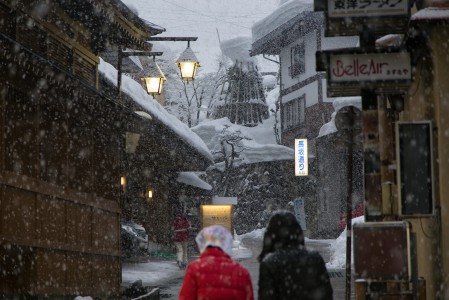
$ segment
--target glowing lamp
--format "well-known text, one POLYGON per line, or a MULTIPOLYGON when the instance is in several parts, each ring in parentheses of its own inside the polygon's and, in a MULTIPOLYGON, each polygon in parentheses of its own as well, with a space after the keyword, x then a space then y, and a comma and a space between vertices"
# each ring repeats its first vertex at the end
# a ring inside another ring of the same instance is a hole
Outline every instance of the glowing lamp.
POLYGON ((144 73, 144 77, 141 79, 145 82, 145 86, 148 94, 153 95, 160 95, 162 92, 164 82, 166 79, 162 71, 155 61, 153 61, 148 67, 148 68, 144 73))
POLYGON ((180 56, 176 62, 180 71, 182 80, 189 81, 194 80, 196 73, 197 70, 200 65, 194 53, 190 47, 187 47, 184 51, 180 56))

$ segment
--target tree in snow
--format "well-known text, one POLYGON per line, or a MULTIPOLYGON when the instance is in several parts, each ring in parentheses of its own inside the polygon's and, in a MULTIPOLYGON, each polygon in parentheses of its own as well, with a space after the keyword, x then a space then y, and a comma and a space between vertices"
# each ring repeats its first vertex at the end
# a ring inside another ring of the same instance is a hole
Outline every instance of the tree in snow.
POLYGON ((245 140, 250 140, 252 139, 242 134, 241 130, 233 131, 228 131, 230 125, 225 125, 222 131, 218 137, 218 142, 217 149, 212 152, 218 162, 224 162, 224 169, 221 181, 218 186, 222 187, 222 194, 226 195, 228 189, 229 179, 230 172, 234 166, 234 162, 237 157, 246 149, 242 141, 245 140))

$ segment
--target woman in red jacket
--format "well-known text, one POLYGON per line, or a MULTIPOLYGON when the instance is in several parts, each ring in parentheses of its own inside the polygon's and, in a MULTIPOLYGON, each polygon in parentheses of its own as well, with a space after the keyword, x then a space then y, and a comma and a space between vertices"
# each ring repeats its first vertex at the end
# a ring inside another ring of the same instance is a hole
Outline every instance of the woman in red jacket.
POLYGON ((201 254, 200 258, 189 264, 179 296, 179 300, 194 300, 198 299, 205 300, 211 299, 216 300, 254 300, 253 289, 249 272, 242 266, 230 257, 232 249, 233 238, 229 231, 223 227, 218 225, 214 225, 205 228, 197 235, 196 240, 201 254))

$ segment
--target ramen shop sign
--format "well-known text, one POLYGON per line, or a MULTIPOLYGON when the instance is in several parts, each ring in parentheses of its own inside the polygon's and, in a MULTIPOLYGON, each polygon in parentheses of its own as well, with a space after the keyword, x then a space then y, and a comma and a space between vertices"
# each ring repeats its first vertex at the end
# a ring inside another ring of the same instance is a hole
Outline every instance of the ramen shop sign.
POLYGON ((398 80, 410 80, 412 72, 409 53, 405 52, 397 52, 395 53, 374 53, 352 54, 330 54, 329 59, 329 78, 331 82, 375 81, 398 80))

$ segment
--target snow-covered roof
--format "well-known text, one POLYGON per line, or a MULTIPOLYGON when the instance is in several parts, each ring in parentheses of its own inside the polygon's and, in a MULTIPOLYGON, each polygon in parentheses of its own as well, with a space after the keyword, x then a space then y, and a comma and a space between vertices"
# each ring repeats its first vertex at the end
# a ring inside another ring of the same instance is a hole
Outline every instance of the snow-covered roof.
POLYGON ((126 7, 128 11, 129 16, 130 14, 134 14, 135 19, 134 20, 139 22, 142 27, 145 28, 154 34, 158 34, 166 31, 166 29, 147 20, 140 17, 139 14, 139 9, 131 4, 126 4, 124 1, 120 0, 117 2, 120 3, 122 8, 126 7))
MULTIPOLYGON (((147 112, 151 117, 156 119, 166 126, 179 136, 181 140, 185 141, 206 158, 213 162, 213 158, 211 152, 201 138, 177 118, 169 113, 143 89, 141 85, 129 77, 124 75, 122 77, 122 92, 126 94, 147 112)), ((102 73, 111 84, 117 86, 117 70, 110 64, 100 58, 99 72, 102 73)), ((138 115, 142 115, 140 111, 138 115)))
POLYGON ((416 21, 436 21, 445 20, 449 21, 449 8, 445 7, 429 7, 416 12, 411 18, 411 22, 416 21))
POLYGON ((278 9, 263 19, 255 23, 252 27, 252 40, 253 42, 251 54, 255 55, 264 53, 267 54, 275 54, 279 50, 281 46, 290 43, 290 38, 294 38, 298 38, 298 32, 304 34, 322 24, 318 21, 322 20, 322 12, 313 12, 313 1, 307 0, 291 0, 280 5, 278 9), (286 33, 293 28, 299 29, 294 32, 292 37, 291 37, 286 33))
POLYGON ((202 189, 210 191, 211 189, 212 191, 212 186, 206 182, 201 179, 195 172, 178 172, 177 182, 185 184, 202 189))
POLYGON ((305 11, 313 11, 313 1, 307 0, 290 0, 281 5, 272 13, 266 17, 259 21, 255 23, 252 27, 252 34, 253 42, 260 39, 276 29, 282 25, 286 24, 295 17, 305 11))
POLYGON ((251 37, 237 37, 232 39, 226 40, 220 43, 220 47, 223 54, 231 59, 235 63, 236 61, 243 62, 255 62, 255 58, 250 56, 251 44, 251 37))
POLYGON ((331 116, 331 120, 327 123, 323 125, 320 129, 318 137, 321 137, 338 131, 335 124, 335 117, 337 112, 342 108, 346 106, 350 106, 351 105, 361 109, 361 98, 360 96, 356 96, 354 97, 339 97, 334 99, 333 103, 334 111, 331 116))
MULTIPOLYGON (((273 129, 275 122, 274 117, 271 117, 257 126, 249 127, 231 123, 228 118, 224 118, 202 122, 191 129, 203 138, 206 144, 210 147, 211 151, 218 152, 220 145, 218 139, 225 126, 228 126, 228 132, 234 132, 240 131, 241 135, 249 138, 249 140, 242 140, 242 146, 246 149, 241 152, 239 158, 235 160, 235 165, 284 160, 294 160, 294 149, 277 144, 273 129)), ((272 94, 274 99, 277 91, 273 89, 272 94)), ((270 105, 271 100, 267 99, 267 105, 270 105)), ((215 165, 219 168, 220 164, 215 165)))

